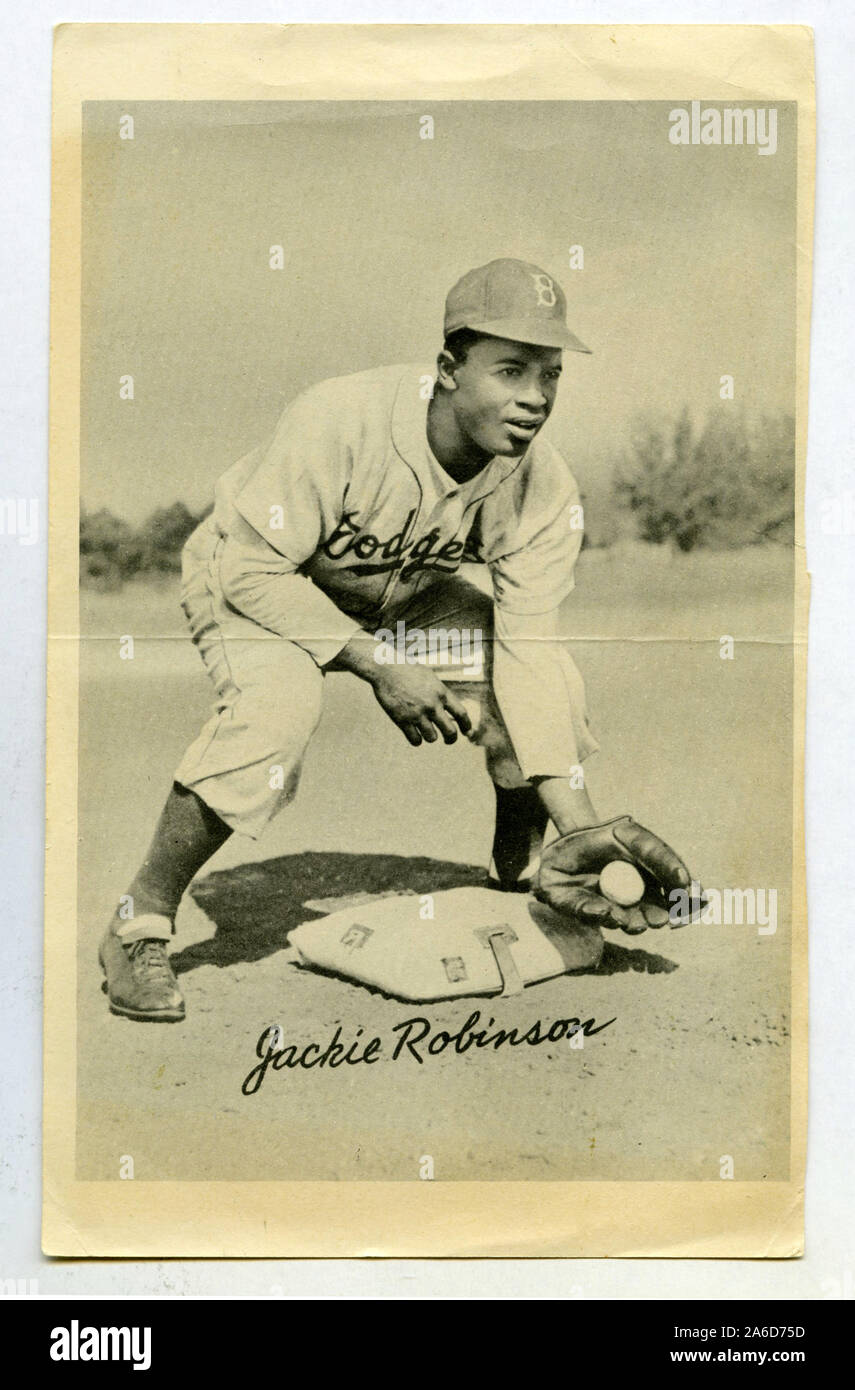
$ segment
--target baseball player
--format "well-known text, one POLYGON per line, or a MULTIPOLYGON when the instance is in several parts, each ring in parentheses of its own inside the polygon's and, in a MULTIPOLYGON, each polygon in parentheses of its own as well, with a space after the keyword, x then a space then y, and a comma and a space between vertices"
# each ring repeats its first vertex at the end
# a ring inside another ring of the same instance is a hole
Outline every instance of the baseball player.
POLYGON ((535 265, 503 258, 466 273, 446 297, 444 345, 434 364, 386 367, 316 384, 288 405, 271 439, 231 467, 216 485, 214 511, 189 538, 182 557, 182 603, 193 638, 217 693, 215 711, 181 761, 147 856, 99 945, 111 1010, 133 1019, 175 1021, 184 1017, 184 1003, 167 954, 179 901, 193 877, 233 831, 256 838, 296 792, 304 755, 320 716, 325 675, 338 670, 369 683, 383 711, 414 746, 463 736, 483 748, 497 799, 490 881, 504 891, 531 888, 549 819, 559 831, 535 883, 539 894, 559 908, 568 924, 595 923, 634 932, 666 923, 669 891, 688 887, 690 875, 673 850, 626 816, 602 825, 575 770, 596 745, 588 727, 583 682, 559 635, 558 610, 571 589, 582 536, 578 488, 562 456, 540 433, 555 403, 564 352, 589 352, 566 325, 566 298, 554 278, 535 265), (484 658, 476 670, 470 657, 431 666, 417 640, 405 661, 382 660, 378 633, 422 634, 435 630, 479 636, 484 658), (637 865, 648 889, 640 904, 627 910, 601 896, 598 869, 615 857, 637 865), (487 564, 492 595, 460 577, 460 565, 473 559, 487 564))

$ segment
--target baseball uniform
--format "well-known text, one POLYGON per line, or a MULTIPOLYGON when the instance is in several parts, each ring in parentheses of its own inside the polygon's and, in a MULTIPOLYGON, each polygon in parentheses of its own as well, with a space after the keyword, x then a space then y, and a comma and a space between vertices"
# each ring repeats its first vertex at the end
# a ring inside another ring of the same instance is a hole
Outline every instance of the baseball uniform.
POLYGON ((320 715, 325 669, 355 633, 440 628, 481 633, 484 646, 483 668, 473 677, 471 663, 441 669, 474 714, 472 741, 485 748, 489 773, 499 786, 520 786, 533 776, 565 776, 597 746, 588 728, 583 682, 558 628, 558 608, 571 590, 582 537, 578 489, 564 459, 548 441, 537 436, 521 457, 497 456, 472 479, 460 485, 439 465, 427 442, 427 412, 435 368, 415 365, 385 367, 321 382, 288 405, 270 441, 233 465, 217 483, 214 512, 195 530, 184 549, 182 603, 193 637, 217 692, 216 711, 183 757, 175 781, 195 791, 231 828, 255 838, 296 791, 303 757, 320 715), (460 576, 460 567, 474 560, 485 563, 493 596, 460 576))

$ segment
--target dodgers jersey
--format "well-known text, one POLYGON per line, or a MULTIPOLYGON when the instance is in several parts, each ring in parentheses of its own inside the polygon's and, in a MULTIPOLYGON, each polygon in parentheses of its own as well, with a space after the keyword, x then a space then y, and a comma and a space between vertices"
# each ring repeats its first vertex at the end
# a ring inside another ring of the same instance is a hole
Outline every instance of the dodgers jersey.
POLYGON ((220 536, 234 540, 224 555, 225 581, 235 605, 266 626, 306 646, 320 663, 330 660, 360 626, 375 627, 392 608, 405 611, 407 598, 438 579, 453 574, 464 560, 482 560, 489 566, 497 612, 519 616, 552 613, 572 588, 574 566, 581 544, 578 488, 561 454, 546 440, 536 437, 522 456, 494 458, 479 474, 461 485, 446 473, 433 455, 427 440, 427 411, 433 373, 423 365, 397 365, 323 381, 305 391, 286 408, 271 440, 233 465, 217 483, 213 522, 220 536), (303 583, 289 585, 288 613, 275 612, 264 601, 262 578, 275 574, 301 576, 303 583))

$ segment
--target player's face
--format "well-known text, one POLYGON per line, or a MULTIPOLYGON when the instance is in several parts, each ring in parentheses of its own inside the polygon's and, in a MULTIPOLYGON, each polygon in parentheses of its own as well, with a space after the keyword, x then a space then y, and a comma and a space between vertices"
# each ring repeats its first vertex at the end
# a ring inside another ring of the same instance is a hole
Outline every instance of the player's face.
POLYGON ((516 456, 522 454, 545 423, 554 405, 561 369, 561 350, 518 343, 496 338, 482 338, 470 347, 465 361, 454 368, 456 388, 451 395, 452 407, 459 430, 488 455, 516 456))

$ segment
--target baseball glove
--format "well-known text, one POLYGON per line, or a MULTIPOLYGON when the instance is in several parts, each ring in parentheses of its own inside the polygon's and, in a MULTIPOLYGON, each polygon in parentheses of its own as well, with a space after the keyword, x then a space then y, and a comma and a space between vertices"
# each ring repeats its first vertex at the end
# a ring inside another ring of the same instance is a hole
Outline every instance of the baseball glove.
POLYGON ((536 896, 576 926, 598 926, 609 929, 620 929, 631 935, 639 934, 649 928, 684 925, 695 914, 681 915, 674 907, 676 894, 683 903, 701 892, 677 854, 655 834, 638 824, 627 814, 603 824, 574 831, 550 843, 543 852, 534 890, 536 896), (628 862, 637 869, 645 883, 645 893, 636 906, 622 908, 599 892, 598 876, 607 863, 616 860, 628 862))

